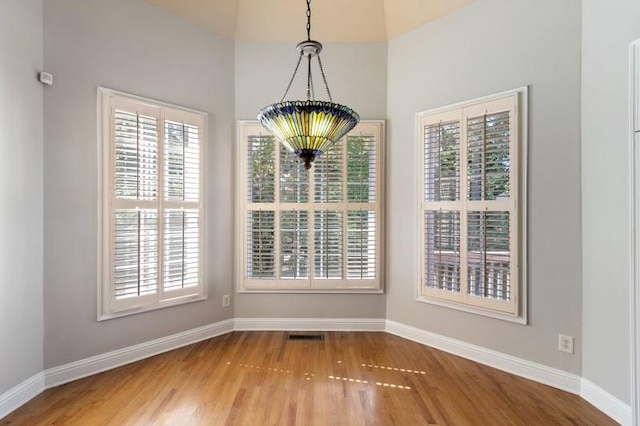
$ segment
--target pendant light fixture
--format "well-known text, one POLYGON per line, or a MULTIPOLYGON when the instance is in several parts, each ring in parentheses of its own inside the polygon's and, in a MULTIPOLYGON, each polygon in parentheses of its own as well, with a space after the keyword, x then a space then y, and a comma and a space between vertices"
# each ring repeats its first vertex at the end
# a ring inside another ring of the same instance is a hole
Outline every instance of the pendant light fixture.
POLYGON ((323 47, 320 42, 311 39, 311 13, 310 0, 307 0, 307 27, 307 40, 300 42, 297 46, 299 57, 290 81, 280 102, 269 105, 261 109, 258 115, 258 120, 270 132, 290 151, 298 156, 304 163, 305 169, 310 169, 313 161, 333 144, 339 140, 359 122, 359 115, 350 108, 333 102, 319 55, 323 47), (284 100, 294 80, 303 57, 307 57, 307 100, 289 101, 284 100), (312 57, 316 57, 329 101, 320 101, 315 99, 311 67, 312 57))

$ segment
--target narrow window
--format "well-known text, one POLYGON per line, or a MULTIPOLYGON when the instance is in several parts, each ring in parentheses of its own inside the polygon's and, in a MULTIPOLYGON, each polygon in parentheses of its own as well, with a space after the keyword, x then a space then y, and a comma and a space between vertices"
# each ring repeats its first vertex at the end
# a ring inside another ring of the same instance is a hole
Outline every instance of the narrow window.
POLYGON ((102 226, 100 250, 101 268, 99 318, 103 319, 200 299, 205 297, 202 266, 203 244, 202 169, 205 114, 182 109, 100 88, 99 93, 101 112, 101 217, 102 226))
POLYGON ((523 111, 526 104, 526 88, 418 114, 420 154, 419 158, 421 211, 419 224, 420 230, 421 276, 419 294, 421 300, 497 317, 524 321, 523 297, 526 293, 526 281, 520 269, 526 254, 523 233, 526 228, 522 206, 525 184, 525 163, 521 153, 526 152, 526 117, 523 111))

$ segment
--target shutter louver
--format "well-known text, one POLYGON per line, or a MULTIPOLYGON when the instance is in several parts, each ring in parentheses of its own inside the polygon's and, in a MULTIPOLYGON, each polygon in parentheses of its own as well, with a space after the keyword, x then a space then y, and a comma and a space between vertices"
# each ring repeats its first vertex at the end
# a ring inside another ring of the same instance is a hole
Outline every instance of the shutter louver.
POLYGON ((376 215, 374 211, 349 211, 347 214, 347 279, 372 279, 376 277, 376 215))
POLYGON ((165 121, 164 128, 165 143, 164 148, 164 194, 165 200, 178 201, 198 201, 200 196, 200 184, 199 180, 200 170, 200 137, 198 127, 191 125, 170 121, 165 121))
POLYGON ((196 286, 199 284, 199 234, 200 224, 197 210, 167 209, 164 213, 163 279, 163 290, 173 290, 196 286))
POLYGON ((458 121, 448 123, 442 123, 426 126, 424 132, 425 153, 424 166, 424 191, 425 201, 433 202, 442 201, 452 201, 460 199, 460 125, 458 121))
POLYGON ((314 216, 314 277, 321 279, 342 279, 343 275, 343 215, 341 211, 315 211, 314 216))
POLYGON ((114 253, 112 254, 114 270, 114 299, 120 299, 141 296, 155 293, 157 289, 158 269, 158 229, 157 212, 153 210, 116 210, 114 217, 114 253))
POLYGON ((137 114, 116 109, 114 113, 114 162, 115 198, 121 199, 153 200, 157 198, 158 173, 157 159, 158 155, 158 127, 156 118, 137 114))
POLYGON ((328 150, 315 160, 313 168, 314 178, 314 199, 316 203, 340 203, 343 199, 343 143, 342 140, 334 144, 328 150))
POLYGON ((248 229, 246 237, 247 247, 247 275, 249 278, 262 279, 275 279, 275 215, 274 211, 263 211, 248 211, 247 216, 248 229))
POLYGON ((509 173, 510 169, 510 131, 509 112, 505 111, 478 117, 470 118, 467 124, 468 180, 468 200, 492 200, 508 198, 510 193, 509 173))
POLYGON ((427 287, 456 292, 460 292, 460 213, 456 211, 424 211, 424 218, 424 282, 427 287))
POLYGON ((308 212, 304 211, 280 211, 280 278, 287 279, 307 279, 309 275, 308 231, 309 227, 308 212))
POLYGON ((511 295, 510 283, 509 222, 510 217, 509 212, 483 211, 468 211, 468 248, 467 257, 468 279, 468 294, 502 300, 509 300, 511 295))
POLYGON ((279 172, 280 190, 280 202, 285 203, 304 203, 308 202, 309 184, 309 177, 310 175, 304 167, 304 163, 298 160, 298 158, 290 153, 282 144, 278 143, 280 156, 280 168, 279 172))
POLYGON ((276 145, 275 140, 272 136, 252 135, 248 137, 247 176, 247 201, 251 203, 260 203, 258 202, 270 203, 275 201, 275 151, 276 145))
POLYGON ((376 144, 376 137, 368 135, 363 135, 359 136, 347 136, 347 201, 351 203, 372 203, 376 201, 377 161, 376 155, 377 151, 376 144))

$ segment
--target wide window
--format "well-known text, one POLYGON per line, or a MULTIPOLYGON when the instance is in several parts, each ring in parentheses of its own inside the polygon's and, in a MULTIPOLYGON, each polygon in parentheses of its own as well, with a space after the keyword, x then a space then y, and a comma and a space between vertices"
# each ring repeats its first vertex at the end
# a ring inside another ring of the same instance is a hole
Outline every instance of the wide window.
POLYGON ((256 122, 240 122, 238 131, 239 156, 238 179, 238 274, 240 291, 317 291, 376 292, 382 289, 382 176, 382 141, 383 127, 381 122, 361 123, 314 162, 312 168, 307 171, 302 163, 256 122))
POLYGON ((99 318, 103 319, 205 298, 203 278, 203 239, 202 180, 203 146, 206 114, 123 94, 105 89, 99 89, 100 120, 101 184, 101 277, 99 287, 99 318))
POLYGON ((508 319, 524 322, 526 285, 523 263, 525 259, 524 224, 526 129, 526 88, 418 114, 419 166, 421 209, 419 222, 420 232, 421 276, 419 299, 425 301, 508 319))

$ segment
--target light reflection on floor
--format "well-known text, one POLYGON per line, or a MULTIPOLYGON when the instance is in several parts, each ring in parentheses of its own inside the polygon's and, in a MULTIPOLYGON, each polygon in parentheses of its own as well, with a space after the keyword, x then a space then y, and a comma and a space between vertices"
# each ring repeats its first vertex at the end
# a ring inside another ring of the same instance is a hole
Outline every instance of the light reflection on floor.
POLYGON ((426 375, 426 372, 424 371, 415 370, 403 368, 384 366, 375 365, 369 364, 364 364, 364 363, 360 366, 367 367, 378 369, 395 371, 412 373, 426 375))
MULTIPOLYGON (((252 370, 259 371, 268 371, 285 373, 289 374, 289 370, 280 369, 261 366, 259 366, 244 364, 241 363, 237 365, 242 368, 248 368, 252 370)), ((226 363, 228 365, 232 365, 231 361, 226 363)))
POLYGON ((340 380, 344 381, 355 382, 359 383, 368 384, 368 381, 359 379, 348 378, 344 377, 328 375, 328 379, 335 380, 340 380))
MULTIPOLYGON (((426 375, 426 371, 415 370, 408 368, 403 368, 361 363, 361 366, 379 370, 426 375)), ((236 365, 241 368, 247 368, 253 371, 265 371, 289 374, 289 370, 239 363, 236 365)), ((327 379, 337 381, 364 384, 369 384, 368 380, 331 375, 327 375, 327 379)), ((376 381, 373 385, 393 389, 412 390, 410 386, 376 381)), ((315 377, 315 373, 304 372, 303 376, 306 381, 310 381, 315 377)), ((226 362, 227 366, 232 366, 232 362, 226 362)), ((342 361, 337 361, 338 364, 342 364, 342 361)))

